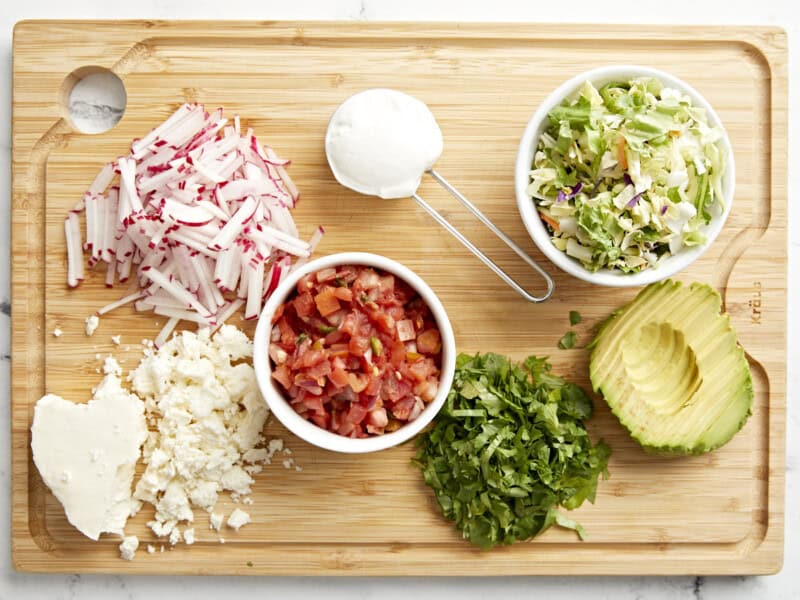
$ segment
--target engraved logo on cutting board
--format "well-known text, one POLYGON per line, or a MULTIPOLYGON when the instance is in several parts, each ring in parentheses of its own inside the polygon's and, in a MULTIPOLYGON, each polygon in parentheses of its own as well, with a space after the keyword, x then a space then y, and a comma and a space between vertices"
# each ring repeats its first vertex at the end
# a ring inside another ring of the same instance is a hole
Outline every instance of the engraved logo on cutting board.
POLYGON ((748 303, 751 311, 751 323, 756 324, 761 324, 762 306, 762 285, 760 281, 756 281, 753 285, 753 295, 751 299, 748 303))

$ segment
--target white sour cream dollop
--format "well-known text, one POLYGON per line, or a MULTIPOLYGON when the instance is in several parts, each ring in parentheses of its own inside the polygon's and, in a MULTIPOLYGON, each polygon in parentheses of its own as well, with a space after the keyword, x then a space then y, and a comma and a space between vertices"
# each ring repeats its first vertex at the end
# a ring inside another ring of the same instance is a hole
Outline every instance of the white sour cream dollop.
POLYGON ((442 132, 427 105, 412 96, 392 89, 376 88, 357 93, 340 105, 331 118, 325 138, 326 155, 333 174, 339 183, 360 193, 388 199, 409 197, 415 193, 420 184, 422 175, 437 161, 443 150, 442 132))

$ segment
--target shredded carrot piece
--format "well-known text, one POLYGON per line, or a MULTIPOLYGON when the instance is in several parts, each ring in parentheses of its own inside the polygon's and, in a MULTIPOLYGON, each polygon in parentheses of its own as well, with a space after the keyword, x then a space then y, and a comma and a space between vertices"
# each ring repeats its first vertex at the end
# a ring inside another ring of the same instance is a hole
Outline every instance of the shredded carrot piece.
POLYGON ((628 164, 626 155, 625 150, 625 139, 622 135, 618 138, 617 149, 617 154, 618 162, 623 170, 627 170, 628 164))
POLYGON ((538 213, 544 221, 555 231, 559 230, 559 223, 549 216, 542 212, 538 213))

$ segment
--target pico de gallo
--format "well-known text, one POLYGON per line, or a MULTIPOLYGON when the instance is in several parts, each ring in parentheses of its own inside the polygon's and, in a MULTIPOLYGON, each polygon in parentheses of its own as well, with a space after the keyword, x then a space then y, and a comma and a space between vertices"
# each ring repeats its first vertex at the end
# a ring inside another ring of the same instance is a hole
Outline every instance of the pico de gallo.
POLYGON ((426 303, 407 283, 392 274, 368 266, 347 265, 327 268, 306 275, 298 281, 296 292, 274 313, 269 354, 272 364, 272 376, 286 392, 290 403, 298 414, 322 428, 341 435, 356 438, 375 436, 394 431, 417 418, 424 409, 437 395, 440 376, 442 346, 439 328, 426 303))

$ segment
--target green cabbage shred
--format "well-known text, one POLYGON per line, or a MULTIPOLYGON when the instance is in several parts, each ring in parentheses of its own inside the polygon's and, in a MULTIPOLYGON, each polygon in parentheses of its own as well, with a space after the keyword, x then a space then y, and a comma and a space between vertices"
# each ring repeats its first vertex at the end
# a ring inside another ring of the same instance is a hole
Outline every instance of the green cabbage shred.
POLYGON ((694 106, 687 95, 665 86, 655 78, 642 77, 626 81, 607 83, 598 90, 586 81, 579 92, 548 113, 549 125, 539 140, 533 161, 527 192, 534 202, 551 234, 552 243, 591 271, 605 268, 631 273, 657 266, 662 259, 675 254, 683 248, 705 244, 704 226, 723 212, 722 175, 725 169, 725 157, 718 143, 723 134, 720 128, 710 126, 704 109, 694 106))

